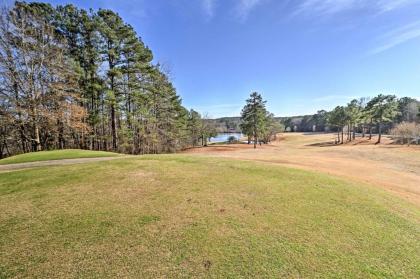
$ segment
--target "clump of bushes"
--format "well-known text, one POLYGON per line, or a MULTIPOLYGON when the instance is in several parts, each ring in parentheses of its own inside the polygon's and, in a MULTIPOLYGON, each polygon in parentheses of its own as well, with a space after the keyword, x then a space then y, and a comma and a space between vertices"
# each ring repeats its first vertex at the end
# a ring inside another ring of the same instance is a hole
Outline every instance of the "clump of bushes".
POLYGON ((391 131, 391 135, 392 135, 396 138, 399 143, 403 144, 407 143, 409 145, 412 143, 419 144, 420 142, 420 125, 412 122, 403 122, 394 127, 391 131))
POLYGON ((234 136, 229 136, 227 142, 230 144, 237 143, 238 141, 238 139, 234 136))

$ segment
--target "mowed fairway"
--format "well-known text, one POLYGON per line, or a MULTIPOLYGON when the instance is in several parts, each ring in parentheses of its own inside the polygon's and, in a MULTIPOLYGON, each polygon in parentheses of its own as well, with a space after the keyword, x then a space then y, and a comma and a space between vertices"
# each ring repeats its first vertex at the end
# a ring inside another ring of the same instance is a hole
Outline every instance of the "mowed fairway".
POLYGON ((158 155, 128 158, 77 165, 51 167, 0 173, 0 278, 22 278, 26 277, 49 278, 204 278, 344 278, 420 278, 420 211, 416 205, 375 187, 322 174, 261 162, 254 162, 188 155, 158 155))

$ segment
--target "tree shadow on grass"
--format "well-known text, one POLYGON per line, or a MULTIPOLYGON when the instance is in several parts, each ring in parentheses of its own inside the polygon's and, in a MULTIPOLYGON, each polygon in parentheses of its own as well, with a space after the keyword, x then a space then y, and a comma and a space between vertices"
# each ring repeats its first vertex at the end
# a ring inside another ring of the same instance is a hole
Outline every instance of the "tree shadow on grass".
POLYGON ((309 144, 304 146, 315 147, 328 147, 337 146, 340 144, 337 144, 333 141, 326 141, 328 142, 324 142, 309 144))

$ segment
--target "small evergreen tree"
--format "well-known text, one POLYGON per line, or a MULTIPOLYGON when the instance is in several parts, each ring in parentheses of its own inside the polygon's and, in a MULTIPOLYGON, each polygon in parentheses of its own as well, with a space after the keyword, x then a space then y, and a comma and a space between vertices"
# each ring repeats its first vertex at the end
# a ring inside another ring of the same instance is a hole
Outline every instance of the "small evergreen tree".
POLYGON ((244 134, 253 139, 255 149, 257 144, 262 137, 266 131, 267 117, 267 113, 265 105, 266 101, 263 100, 261 94, 254 92, 250 94, 250 98, 246 100, 246 104, 242 110, 241 115, 242 124, 241 122, 241 128, 244 134))

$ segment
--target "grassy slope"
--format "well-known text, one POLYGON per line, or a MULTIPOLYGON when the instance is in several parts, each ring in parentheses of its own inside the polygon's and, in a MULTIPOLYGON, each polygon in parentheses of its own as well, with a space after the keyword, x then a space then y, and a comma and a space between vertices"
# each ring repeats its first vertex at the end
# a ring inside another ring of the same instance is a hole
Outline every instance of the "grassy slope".
POLYGON ((35 152, 18 155, 10 157, 0 160, 0 165, 9 164, 22 163, 39 161, 56 160, 65 159, 84 158, 107 157, 111 157, 118 156, 118 154, 109 152, 99 151, 93 151, 74 149, 69 149, 65 150, 59 150, 49 151, 35 152))
POLYGON ((126 277, 154 278, 159 277, 266 277, 278 278, 283 277, 356 277, 363 278, 386 277, 420 278, 420 248, 419 229, 420 212, 417 208, 378 190, 340 180, 325 175, 258 163, 172 155, 124 159, 87 164, 44 168, 0 174, 0 277, 126 277))

